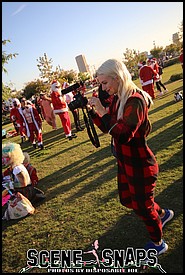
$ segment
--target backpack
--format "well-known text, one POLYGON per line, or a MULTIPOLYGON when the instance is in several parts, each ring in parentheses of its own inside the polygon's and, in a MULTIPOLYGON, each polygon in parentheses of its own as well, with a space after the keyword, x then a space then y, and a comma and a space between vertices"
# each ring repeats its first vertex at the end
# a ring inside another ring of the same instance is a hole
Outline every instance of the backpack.
POLYGON ((158 69, 158 74, 161 75, 163 74, 163 71, 161 66, 159 66, 158 69))
POLYGON ((8 206, 4 213, 2 220, 7 220, 18 219, 26 216, 29 214, 34 214, 35 210, 35 209, 29 200, 22 194, 18 192, 14 194, 13 194, 9 200, 8 201, 8 206))

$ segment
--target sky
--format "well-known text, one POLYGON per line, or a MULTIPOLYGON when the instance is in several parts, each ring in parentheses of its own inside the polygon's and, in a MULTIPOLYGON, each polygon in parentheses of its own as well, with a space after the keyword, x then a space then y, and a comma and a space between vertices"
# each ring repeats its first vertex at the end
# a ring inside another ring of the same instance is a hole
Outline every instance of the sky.
POLYGON ((135 50, 142 52, 147 51, 149 55, 154 46, 165 47, 172 43, 172 34, 179 32, 179 28, 183 19, 183 2, 2 2, 2 40, 8 40, 12 41, 1 48, 8 54, 18 53, 17 57, 10 60, 5 66, 8 74, 2 72, 2 79, 3 83, 18 91, 22 89, 30 82, 40 78, 40 72, 37 66, 39 57, 43 57, 45 52, 52 61, 54 71, 58 65, 62 70, 74 70, 79 72, 75 57, 79 55, 84 55, 87 62, 91 69, 96 69, 106 60, 110 58, 116 58, 123 59, 126 49, 135 50))

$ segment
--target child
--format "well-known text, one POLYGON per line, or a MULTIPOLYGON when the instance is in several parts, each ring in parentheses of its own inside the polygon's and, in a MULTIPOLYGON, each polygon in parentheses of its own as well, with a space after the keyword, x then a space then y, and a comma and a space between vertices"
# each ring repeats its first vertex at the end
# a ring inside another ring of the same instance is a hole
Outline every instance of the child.
POLYGON ((30 161, 30 157, 28 153, 26 152, 22 153, 24 154, 24 158, 23 163, 26 168, 27 169, 30 176, 31 182, 31 184, 35 187, 37 184, 38 186, 38 177, 36 168, 31 165, 30 161))
POLYGON ((34 188, 36 192, 36 197, 42 199, 46 198, 45 197, 44 192, 37 188, 35 187, 38 185, 38 181, 39 181, 36 168, 31 165, 30 161, 30 157, 28 153, 26 152, 23 153, 24 157, 23 163, 27 170, 29 174, 31 181, 31 183, 34 188))

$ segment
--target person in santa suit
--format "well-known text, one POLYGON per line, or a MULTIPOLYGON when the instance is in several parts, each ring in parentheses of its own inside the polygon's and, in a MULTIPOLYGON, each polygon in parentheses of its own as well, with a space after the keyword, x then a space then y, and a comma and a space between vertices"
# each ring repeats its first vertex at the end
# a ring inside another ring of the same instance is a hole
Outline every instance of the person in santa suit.
POLYGON ((29 104, 29 101, 25 100, 27 99, 23 97, 21 100, 21 108, 19 109, 21 116, 21 123, 24 128, 25 128, 26 134, 29 138, 29 139, 32 144, 34 149, 36 149, 38 144, 38 148, 42 149, 40 150, 44 149, 43 143, 42 130, 42 121, 39 114, 37 110, 34 106, 33 104, 29 104))
POLYGON ((65 133, 66 138, 67 138, 70 140, 77 137, 76 134, 72 134, 71 127, 71 122, 68 110, 68 105, 66 101, 66 95, 63 95, 61 92, 61 85, 58 80, 53 80, 51 84, 51 92, 50 94, 53 106, 54 112, 54 114, 59 116, 65 133))
POLYGON ((146 61, 144 61, 143 60, 142 65, 139 70, 139 79, 142 86, 142 89, 148 93, 152 98, 153 100, 155 97, 154 82, 154 78, 157 74, 157 72, 152 69, 150 65, 149 67, 146 63, 146 61))
POLYGON ((18 134, 20 134, 21 138, 21 142, 22 144, 25 140, 26 142, 26 135, 24 131, 24 128, 21 123, 21 118, 19 110, 21 106, 21 104, 18 98, 15 98, 11 101, 13 102, 13 106, 10 111, 10 119, 11 121, 14 125, 18 134))
POLYGON ((161 86, 164 90, 164 92, 168 92, 167 88, 165 86, 162 82, 161 79, 162 81, 162 77, 163 76, 159 75, 159 66, 156 58, 152 58, 150 61, 150 65, 153 69, 156 73, 157 71, 157 75, 154 76, 154 83, 156 83, 156 87, 159 92, 159 96, 163 95, 163 91, 161 90, 161 86))

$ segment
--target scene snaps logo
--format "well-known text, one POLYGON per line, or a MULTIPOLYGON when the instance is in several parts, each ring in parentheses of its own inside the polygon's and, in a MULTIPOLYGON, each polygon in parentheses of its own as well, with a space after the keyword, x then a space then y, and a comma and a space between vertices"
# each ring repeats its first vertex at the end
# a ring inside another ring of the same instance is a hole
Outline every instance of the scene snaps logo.
POLYGON ((30 270, 36 268, 46 269, 48 273, 73 272, 95 273, 96 272, 107 273, 105 272, 134 273, 138 273, 142 270, 147 268, 151 268, 158 269, 162 273, 166 273, 158 262, 157 251, 154 249, 150 249, 146 251, 145 249, 134 249, 131 247, 129 247, 125 250, 117 250, 107 249, 99 250, 99 245, 98 240, 95 240, 90 249, 86 251, 80 250, 44 250, 38 251, 35 249, 29 249, 27 252, 27 266, 21 269, 18 273, 25 273, 30 270))

